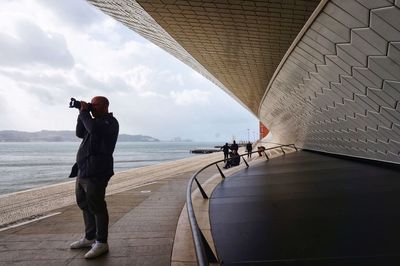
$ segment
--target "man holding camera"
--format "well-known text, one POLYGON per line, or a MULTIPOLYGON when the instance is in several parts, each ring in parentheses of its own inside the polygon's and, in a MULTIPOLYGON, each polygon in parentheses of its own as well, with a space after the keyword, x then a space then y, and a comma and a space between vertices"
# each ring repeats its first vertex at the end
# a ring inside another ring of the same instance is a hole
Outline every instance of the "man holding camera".
POLYGON ((105 193, 108 182, 113 174, 113 153, 117 139, 119 130, 119 126, 118 122, 108 110, 109 102, 107 98, 102 96, 95 96, 90 103, 82 102, 75 102, 74 106, 80 109, 76 127, 76 136, 82 139, 77 155, 76 162, 77 168, 76 191, 75 189, 77 203, 82 211, 85 225, 85 237, 69 245, 71 249, 91 248, 85 255, 85 259, 95 258, 107 252, 109 248, 107 243, 109 218, 105 198, 105 193))

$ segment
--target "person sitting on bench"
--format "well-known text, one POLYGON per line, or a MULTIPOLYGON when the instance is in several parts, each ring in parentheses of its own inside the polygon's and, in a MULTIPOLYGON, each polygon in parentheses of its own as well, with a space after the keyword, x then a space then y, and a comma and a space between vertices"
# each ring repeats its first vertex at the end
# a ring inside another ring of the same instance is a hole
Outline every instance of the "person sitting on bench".
POLYGON ((227 169, 234 166, 238 166, 240 163, 240 157, 236 150, 232 150, 234 151, 230 152, 230 157, 227 161, 224 167, 226 169, 227 169))

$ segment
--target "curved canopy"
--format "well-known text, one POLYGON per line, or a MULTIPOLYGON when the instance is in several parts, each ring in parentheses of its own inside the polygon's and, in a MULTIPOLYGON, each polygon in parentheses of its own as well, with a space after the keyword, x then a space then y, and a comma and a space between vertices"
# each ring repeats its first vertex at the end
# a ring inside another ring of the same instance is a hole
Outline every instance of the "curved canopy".
POLYGON ((277 143, 294 143, 299 147, 331 153, 391 162, 400 163, 400 1, 386 0, 284 0, 237 1, 185 0, 168 1, 164 0, 88 0, 93 4, 175 56, 215 83, 251 111, 270 129, 277 143))

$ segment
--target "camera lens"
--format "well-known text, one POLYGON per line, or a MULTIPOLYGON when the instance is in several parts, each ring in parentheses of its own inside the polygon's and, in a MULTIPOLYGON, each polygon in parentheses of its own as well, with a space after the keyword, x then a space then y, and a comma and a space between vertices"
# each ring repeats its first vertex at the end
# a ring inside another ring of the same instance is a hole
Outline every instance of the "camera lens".
POLYGON ((75 98, 71 98, 69 105, 69 108, 75 108, 80 109, 81 107, 81 102, 76 100, 75 98))

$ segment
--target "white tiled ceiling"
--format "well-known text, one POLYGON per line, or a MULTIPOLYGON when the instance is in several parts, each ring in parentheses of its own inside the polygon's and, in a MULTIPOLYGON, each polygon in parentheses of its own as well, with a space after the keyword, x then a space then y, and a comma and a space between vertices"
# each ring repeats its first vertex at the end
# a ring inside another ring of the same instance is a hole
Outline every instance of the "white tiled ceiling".
POLYGON ((256 115, 268 83, 285 53, 319 2, 319 0, 259 0, 255 1, 225 0, 220 1, 208 0, 139 0, 135 1, 125 0, 88 0, 94 5, 175 56, 211 80, 226 91, 256 115))

